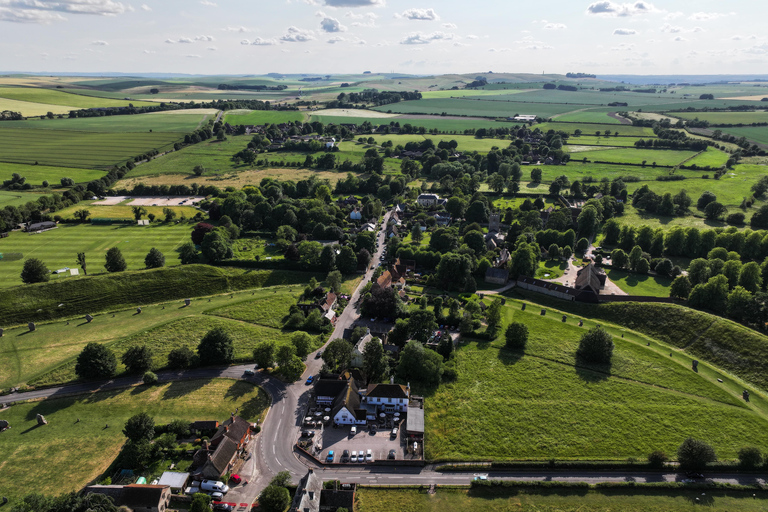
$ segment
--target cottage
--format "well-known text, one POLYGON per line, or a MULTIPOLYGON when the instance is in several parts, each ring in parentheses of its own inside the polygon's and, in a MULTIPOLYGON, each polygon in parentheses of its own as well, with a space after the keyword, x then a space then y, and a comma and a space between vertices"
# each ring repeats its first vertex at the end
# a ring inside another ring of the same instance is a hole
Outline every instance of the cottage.
POLYGON ((378 410, 386 412, 406 412, 410 394, 410 385, 406 386, 395 384, 376 384, 368 388, 365 394, 364 401, 366 405, 373 406, 378 410))
POLYGON ((251 437, 251 424, 245 420, 233 414, 231 418, 222 423, 216 433, 211 439, 209 447, 199 450, 195 455, 195 462, 202 466, 199 473, 205 479, 218 479, 233 467, 235 458, 245 450, 247 444, 251 437))
POLYGON ((171 495, 171 488, 166 485, 131 484, 126 486, 118 485, 93 485, 85 488, 85 494, 103 494, 111 497, 117 506, 125 506, 135 512, 163 512, 167 509, 171 495))
POLYGON ((361 403, 359 391, 354 382, 350 379, 344 389, 334 401, 334 405, 332 409, 331 415, 335 424, 344 425, 364 425, 367 421, 367 410, 361 407, 361 403))
POLYGON ((436 194, 427 193, 429 194, 420 194, 417 199, 418 204, 423 207, 429 207, 438 204, 440 197, 436 194))
POLYGON ((320 512, 321 493, 323 488, 323 480, 315 473, 313 469, 309 469, 308 473, 300 481, 293 499, 289 512, 320 512))
POLYGON ((352 352, 352 356, 351 363, 353 367, 358 367, 358 368, 363 366, 363 355, 365 347, 369 342, 377 342, 381 344, 380 340, 374 338, 369 330, 358 342, 354 347, 352 352))

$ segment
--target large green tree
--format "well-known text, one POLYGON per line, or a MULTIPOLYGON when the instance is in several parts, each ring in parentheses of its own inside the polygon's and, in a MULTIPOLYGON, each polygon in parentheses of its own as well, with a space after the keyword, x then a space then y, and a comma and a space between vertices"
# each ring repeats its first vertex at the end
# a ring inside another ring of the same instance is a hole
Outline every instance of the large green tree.
POLYGON ((677 452, 679 465, 683 469, 703 469, 708 463, 717 461, 715 452, 711 445, 701 440, 691 438, 687 438, 679 447, 677 452))
POLYGON ((288 490, 284 487, 276 485, 268 485, 261 493, 258 500, 259 502, 260 508, 267 512, 284 512, 290 504, 290 495, 288 490))
POLYGON ((275 356, 275 347, 273 342, 265 340, 263 340, 254 347, 253 356, 254 360, 260 368, 268 368, 274 366, 275 356))
POLYGON ((153 362, 151 349, 146 345, 139 346, 132 346, 122 355, 121 360, 126 367, 127 372, 132 373, 143 373, 152 369, 153 362))
POLYGON ((119 248, 113 247, 108 250, 105 257, 105 269, 109 272, 121 272, 127 270, 127 264, 119 248))
POLYGON ((406 344, 400 355, 400 361, 397 368, 398 375, 405 380, 413 380, 418 381, 426 385, 437 385, 440 381, 444 370, 443 359, 438 353, 430 349, 425 348, 420 342, 413 340, 406 344))
POLYGON ((26 284, 45 282, 49 281, 50 277, 50 272, 43 262, 39 259, 35 258, 27 258, 24 263, 21 274, 22 281, 26 284))
POLYGON ((389 359, 384 351, 381 343, 376 339, 372 339, 363 347, 363 371, 366 377, 367 382, 372 382, 376 383, 381 381, 385 376, 389 369, 389 359))
POLYGON ((84 275, 87 275, 87 265, 85 253, 81 252, 80 252, 78 253, 77 254, 77 262, 83 271, 84 275))
POLYGON ((165 266, 165 256, 158 249, 153 247, 145 257, 145 264, 146 268, 150 269, 155 268, 160 268, 165 266))
POLYGON ((347 368, 351 362, 353 348, 352 344, 345 340, 340 338, 338 338, 333 340, 328 344, 323 352, 322 358, 327 366, 333 371, 341 371, 347 368))
POLYGON ((227 364, 233 361, 234 353, 234 344, 231 336, 224 328, 218 327, 209 331, 201 340, 197 348, 198 355, 202 363, 209 365, 227 364))
POLYGON ((134 442, 146 441, 150 441, 154 438, 155 430, 155 424, 154 419, 145 412, 141 412, 128 419, 123 430, 123 434, 130 440, 134 442))
POLYGON ((586 333, 582 335, 577 352, 577 357, 587 362, 593 363, 606 364, 611 362, 614 346, 612 336, 601 326, 595 326, 586 333))
POLYGON ((76 374, 83 379, 107 379, 113 377, 116 371, 117 365, 117 358, 111 350, 102 344, 92 342, 87 344, 78 356, 75 369, 76 374))
POLYGON ((505 332, 506 347, 512 349, 524 349, 527 343, 528 337, 528 328, 524 323, 517 322, 510 323, 505 332))

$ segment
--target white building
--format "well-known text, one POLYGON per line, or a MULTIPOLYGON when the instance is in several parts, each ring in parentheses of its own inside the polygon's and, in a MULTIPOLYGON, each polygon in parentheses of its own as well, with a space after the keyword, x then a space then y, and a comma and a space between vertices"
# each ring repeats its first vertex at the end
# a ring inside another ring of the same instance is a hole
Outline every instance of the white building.
POLYGON ((406 386, 394 384, 376 384, 369 388, 364 397, 364 404, 369 407, 373 406, 378 410, 385 412, 406 412, 409 403, 410 385, 406 386))
POLYGON ((417 199, 418 204, 423 207, 427 207, 437 205, 440 199, 440 197, 436 194, 420 194, 417 199))

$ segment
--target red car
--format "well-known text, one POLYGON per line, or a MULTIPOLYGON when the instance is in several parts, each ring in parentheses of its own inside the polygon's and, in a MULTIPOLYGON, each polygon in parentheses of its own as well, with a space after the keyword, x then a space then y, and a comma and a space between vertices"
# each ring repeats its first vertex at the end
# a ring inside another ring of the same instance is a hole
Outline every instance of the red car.
POLYGON ((242 480, 242 478, 237 474, 232 474, 230 478, 230 480, 236 484, 239 484, 242 480))

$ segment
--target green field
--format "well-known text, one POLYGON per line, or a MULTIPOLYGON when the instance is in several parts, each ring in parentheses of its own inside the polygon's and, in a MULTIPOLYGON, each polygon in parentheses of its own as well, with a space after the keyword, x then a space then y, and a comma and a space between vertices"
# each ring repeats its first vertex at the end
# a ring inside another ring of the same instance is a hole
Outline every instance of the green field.
POLYGON ((675 112, 670 115, 688 120, 692 120, 697 118, 702 121, 706 121, 713 125, 722 124, 742 124, 763 123, 768 122, 768 111, 755 111, 753 112, 675 112))
POLYGON ((750 140, 762 144, 768 144, 768 127, 763 126, 761 127, 743 127, 723 128, 722 131, 728 134, 733 135, 738 138, 741 137, 745 137, 750 140))
POLYGON ((578 146, 582 145, 589 146, 629 147, 634 148, 635 141, 640 140, 640 137, 606 137, 604 136, 598 137, 592 133, 588 135, 570 136, 566 143, 569 147, 567 149, 572 153, 577 151, 571 146, 578 146))
POLYGON ((669 297, 669 288, 673 279, 659 276, 640 275, 620 270, 615 270, 611 269, 607 274, 610 281, 617 285, 621 290, 631 295, 637 295, 663 297, 669 297))
POLYGON ((720 458, 733 458, 740 447, 752 444, 768 448, 768 410, 764 400, 746 405, 737 393, 739 383, 718 384, 712 373, 695 374, 689 370, 690 360, 669 359, 669 347, 635 334, 622 338, 623 330, 608 326, 616 345, 611 366, 585 366, 574 359, 579 336, 596 323, 586 319, 582 328, 570 314, 565 324, 556 310, 542 317, 535 305, 522 312, 520 302, 508 301, 504 311, 506 323, 516 320, 527 325, 530 335, 525 354, 503 349, 503 338, 493 342, 472 342, 458 349, 457 356, 458 381, 441 386, 429 395, 425 403, 427 458, 445 460, 607 458, 611 459, 642 458, 656 448, 673 454, 682 440, 690 436, 705 439, 713 444, 720 458))
POLYGON ((77 490, 103 475, 118 454, 125 440, 122 429, 128 418, 140 412, 145 412, 154 418, 156 425, 165 424, 175 419, 194 420, 225 420, 232 411, 239 408, 239 415, 249 421, 262 420, 270 402, 268 395, 261 389, 249 383, 224 379, 173 382, 149 388, 143 386, 131 389, 99 392, 77 397, 51 399, 17 404, 2 412, 1 417, 9 422, 12 427, 0 436, 0 487, 13 506, 15 499, 32 492, 54 495, 77 490), (43 414, 49 423, 42 427, 37 427, 36 414, 43 414), (34 467, 34 477, 29 473, 34 467))
POLYGON ((127 106, 132 103, 135 106, 140 106, 153 105, 153 103, 145 102, 137 102, 122 100, 117 100, 72 94, 53 89, 49 89, 26 87, 2 87, 0 90, 0 97, 20 101, 26 101, 36 103, 55 105, 62 105, 82 109, 98 107, 114 107, 127 106))
MULTIPOLYGON (((103 176, 105 172, 92 169, 82 169, 40 165, 26 165, 0 162, 0 181, 6 180, 11 178, 12 174, 16 173, 26 178, 26 182, 35 185, 41 185, 44 180, 48 181, 51 187, 56 187, 60 186, 61 178, 71 178, 77 183, 85 183, 103 176)), ((2 200, 0 200, 0 205, 3 205, 2 200)))
POLYGON ((570 105, 539 103, 526 103, 506 101, 496 101, 480 99, 475 100, 465 99, 451 99, 439 98, 400 102, 375 108, 372 110, 407 114, 416 113, 440 115, 444 112, 448 115, 488 117, 492 118, 505 117, 511 117, 515 115, 533 114, 544 117, 570 112, 578 109, 579 105, 570 105))
MULTIPOLYGON (((166 265, 178 265, 178 258, 174 249, 189 240, 190 224, 158 224, 147 226, 121 225, 61 224, 56 229, 36 234, 30 234, 19 231, 11 232, 9 236, 0 240, 0 253, 22 253, 24 258, 34 257, 42 260, 51 271, 66 267, 77 268, 76 259, 77 252, 85 252, 88 264, 89 274, 105 273, 104 265, 106 252, 109 248, 119 247, 131 271, 144 268, 144 258, 152 247, 158 248, 166 257, 166 265)), ((23 266, 23 260, 11 261, 0 261, 0 287, 21 285, 20 273, 23 266)), ((80 279, 66 274, 60 276, 51 276, 51 280, 80 279)), ((99 207, 91 207, 90 210, 95 218, 99 207)))
POLYGON ((655 136, 651 128, 628 125, 594 124, 581 122, 571 123, 554 121, 538 124, 533 127, 545 132, 551 129, 559 131, 563 131, 569 134, 573 134, 576 129, 580 129, 584 135, 592 135, 599 131, 602 133, 609 129, 613 134, 617 133, 623 136, 633 136, 647 138, 653 138, 655 136))
POLYGON ((422 490, 404 488, 394 489, 357 487, 355 511, 360 512, 587 512, 692 512, 704 508, 710 512, 731 512, 736 510, 746 512, 758 512, 768 507, 768 501, 763 490, 754 498, 752 492, 744 492, 708 489, 703 495, 701 490, 680 488, 668 489, 641 487, 629 489, 571 489, 563 488, 535 489, 527 487, 515 488, 500 488, 452 489, 438 487, 437 494, 429 494, 422 490))
POLYGON ((224 117, 223 121, 235 125, 261 125, 269 123, 275 124, 306 120, 304 113, 292 111, 230 111, 224 117))
POLYGON ((697 152, 691 151, 639 149, 631 148, 623 148, 621 149, 610 149, 594 151, 590 151, 586 153, 574 153, 571 158, 576 159, 586 157, 592 162, 598 161, 603 162, 614 162, 620 165, 622 163, 641 164, 644 160, 648 166, 652 166, 653 162, 659 165, 670 166, 678 165, 687 159, 697 155, 697 152))
POLYGON ((179 133, 112 133, 82 132, 62 130, 45 130, 4 128, 0 127, 0 160, 13 163, 30 164, 39 164, 55 166, 106 169, 153 149, 161 151, 169 149, 173 144, 184 136, 179 133))
POLYGON ((603 123, 621 125, 622 123, 619 119, 609 116, 607 112, 603 111, 602 109, 598 110, 587 109, 580 111, 576 111, 560 115, 554 117, 555 121, 570 122, 593 123, 603 123))
POLYGON ((209 140, 183 148, 138 166, 129 172, 126 177, 148 176, 162 174, 182 174, 193 175, 193 168, 198 165, 203 165, 207 175, 233 171, 249 169, 245 164, 236 165, 231 159, 234 154, 245 148, 252 137, 246 136, 231 136, 225 141, 209 140))
POLYGON ((16 121, 4 124, 3 127, 43 130, 66 130, 86 132, 113 133, 135 132, 140 133, 156 132, 189 133, 201 127, 212 115, 208 113, 197 113, 193 110, 184 110, 180 111, 162 112, 143 114, 108 116, 102 117, 53 119, 16 121))
MULTIPOLYGON (((130 205, 117 205, 113 206, 97 205, 93 205, 91 201, 85 201, 58 211, 55 213, 65 219, 76 219, 74 213, 82 209, 86 209, 92 213, 90 219, 134 220, 134 216, 130 205)), ((183 215, 189 218, 195 216, 199 211, 193 207, 175 206, 168 207, 158 206, 144 206, 147 213, 143 218, 146 219, 149 214, 154 214, 158 223, 163 221, 164 217, 164 209, 169 208, 175 212, 177 220, 183 215)))
POLYGON ((373 126, 388 125, 392 122, 398 122, 401 126, 408 124, 415 126, 423 127, 428 130, 435 129, 439 131, 461 133, 465 130, 470 129, 508 127, 519 125, 511 122, 498 122, 492 119, 463 119, 459 117, 449 117, 417 116, 417 115, 386 118, 348 117, 330 116, 314 113, 311 118, 311 121, 319 121, 328 124, 361 124, 366 121, 370 122, 373 126))
POLYGON ((697 165, 701 167, 707 167, 718 168, 725 165, 729 158, 729 154, 712 147, 708 147, 705 151, 685 163, 686 166, 697 165))

